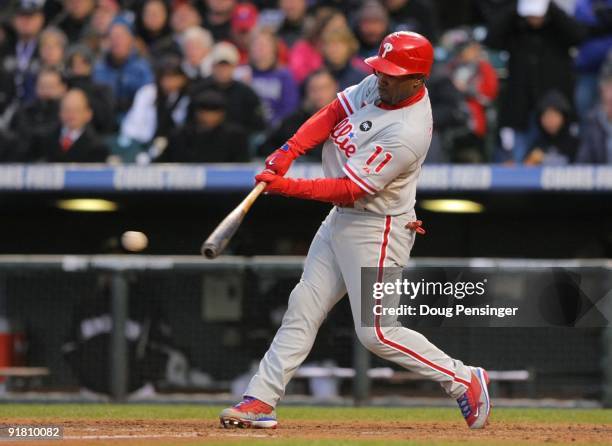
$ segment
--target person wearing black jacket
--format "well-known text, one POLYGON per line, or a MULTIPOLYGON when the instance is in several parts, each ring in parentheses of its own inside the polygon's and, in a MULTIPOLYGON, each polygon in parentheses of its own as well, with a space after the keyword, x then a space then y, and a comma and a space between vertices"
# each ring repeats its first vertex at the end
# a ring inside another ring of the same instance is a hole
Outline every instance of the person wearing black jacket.
POLYGON ((24 147, 28 145, 30 140, 36 133, 45 132, 53 128, 58 124, 59 120, 58 116, 60 101, 67 89, 65 81, 59 71, 54 68, 43 68, 40 72, 36 80, 36 96, 34 100, 19 107, 13 116, 10 125, 10 129, 24 147))
POLYGON ((0 54, 2 61, 3 69, 9 73, 14 79, 16 98, 22 103, 31 101, 35 95, 35 85, 37 76, 41 66, 39 56, 39 37, 45 22, 42 2, 21 0, 11 21, 12 26, 2 31, 3 37, 1 41, 0 54))
POLYGON ((151 49, 164 40, 172 36, 172 30, 170 26, 170 8, 168 3, 164 0, 146 0, 139 9, 136 19, 136 25, 137 35, 142 41, 146 45, 147 49, 151 49))
POLYGON ((225 108, 227 121, 241 126, 250 135, 265 130, 265 123, 261 101, 253 89, 244 83, 233 79, 233 75, 239 60, 239 54, 235 46, 227 42, 222 42, 214 45, 211 57, 213 66, 212 75, 202 80, 194 82, 192 86, 190 96, 194 97, 203 92, 212 90, 222 93, 225 99, 225 108))
POLYGON ((64 0, 64 10, 59 15, 55 17, 52 23, 63 31, 71 42, 77 42, 85 36, 92 16, 96 7, 96 0, 64 0))
POLYGON ((92 72, 94 61, 94 53, 85 45, 79 44, 69 49, 66 63, 68 87, 80 89, 86 93, 93 112, 92 126, 100 134, 108 134, 115 130, 115 120, 113 116, 114 110, 114 100, 111 88, 106 85, 95 83, 92 78, 92 72))
POLYGON ((169 138, 168 148, 157 161, 164 162, 201 163, 234 162, 244 162, 249 161, 246 133, 238 126, 227 121, 225 113, 225 100, 222 94, 214 91, 205 91, 193 99, 191 105, 191 114, 189 123, 182 128, 174 131, 169 138))
POLYGON ((435 125, 433 132, 432 144, 427 155, 427 160, 434 163, 451 162, 477 162, 471 157, 456 157, 454 141, 455 137, 464 138, 470 131, 470 111, 462 93, 454 85, 447 66, 439 64, 433 67, 432 72, 428 80, 427 85, 430 97, 435 125))
POLYGON ((434 45, 437 41, 439 36, 439 28, 436 15, 435 7, 431 1, 421 0, 384 0, 383 4, 385 5, 389 12, 393 31, 412 31, 426 36, 434 45))
POLYGON ((231 21, 233 12, 238 2, 235 0, 201 0, 198 2, 194 2, 199 11, 202 18, 202 26, 211 32, 215 41, 219 42, 231 40, 231 21))
POLYGON ((304 22, 308 8, 308 2, 305 0, 281 0, 278 5, 284 16, 284 19, 277 32, 278 37, 290 48, 304 35, 304 22))
POLYGON ((566 98, 573 98, 574 88, 573 62, 569 50, 585 37, 586 31, 580 24, 570 17, 553 2, 548 0, 519 0, 518 5, 514 4, 495 15, 488 27, 488 34, 485 44, 491 47, 508 51, 510 55, 507 87, 502 95, 499 120, 502 131, 502 145, 516 162, 521 162, 533 139, 535 127, 535 111, 538 103, 547 92, 554 89, 560 91, 566 98))
POLYGON ((108 155, 108 148, 89 124, 92 118, 93 113, 87 99, 87 95, 82 90, 74 89, 68 92, 61 101, 60 116, 61 124, 49 131, 35 135, 32 139, 24 161, 65 162, 87 163, 92 162, 105 162, 108 155))
POLYGON ((570 118, 572 111, 569 101, 558 91, 553 90, 543 97, 538 106, 538 121, 539 133, 524 161, 525 165, 565 165, 574 162, 579 142, 578 137, 571 132, 570 118))

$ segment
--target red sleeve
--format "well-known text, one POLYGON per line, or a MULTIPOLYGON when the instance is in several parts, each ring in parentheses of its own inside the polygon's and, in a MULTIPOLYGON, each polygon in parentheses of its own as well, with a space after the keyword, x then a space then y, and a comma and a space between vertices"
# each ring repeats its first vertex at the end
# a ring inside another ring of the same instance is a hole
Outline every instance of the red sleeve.
POLYGON ((298 179, 282 178, 286 182, 282 187, 281 195, 291 197, 308 199, 339 204, 351 204, 368 194, 348 178, 344 178, 328 178, 306 179, 298 179))
POLYGON ((307 120, 287 142, 291 151, 297 156, 303 155, 309 150, 324 142, 328 138, 330 133, 339 122, 346 117, 346 113, 343 108, 337 97, 333 102, 321 109, 307 120))
POLYGON ((486 61, 482 61, 480 64, 480 82, 478 88, 480 94, 481 94, 490 100, 494 100, 497 95, 498 91, 498 81, 497 74, 494 68, 486 61))

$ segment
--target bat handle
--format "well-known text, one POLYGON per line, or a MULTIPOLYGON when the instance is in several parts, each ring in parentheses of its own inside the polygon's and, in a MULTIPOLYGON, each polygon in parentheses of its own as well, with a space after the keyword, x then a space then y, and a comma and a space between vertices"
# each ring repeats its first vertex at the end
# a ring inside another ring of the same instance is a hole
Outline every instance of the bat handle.
POLYGON ((255 201, 259 196, 265 189, 268 183, 265 182, 258 182, 254 188, 251 191, 243 200, 238 207, 241 211, 243 215, 247 213, 255 201))
POLYGON ((257 198, 265 189, 267 185, 267 183, 262 181, 260 182, 258 182, 255 187, 249 194, 250 195, 246 197, 248 198, 251 194, 256 194, 254 198, 257 198))

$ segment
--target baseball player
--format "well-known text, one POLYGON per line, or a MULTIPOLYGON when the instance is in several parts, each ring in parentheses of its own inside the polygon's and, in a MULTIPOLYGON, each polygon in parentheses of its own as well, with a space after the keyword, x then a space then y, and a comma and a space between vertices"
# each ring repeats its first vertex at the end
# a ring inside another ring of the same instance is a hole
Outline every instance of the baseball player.
POLYGON ((377 267, 382 278, 382 267, 405 267, 417 232, 423 232, 414 210, 417 180, 432 137, 432 113, 425 81, 433 63, 433 47, 425 37, 411 32, 395 32, 384 38, 377 55, 365 61, 375 72, 360 83, 339 93, 336 99, 305 122, 290 140, 266 159, 266 168, 255 180, 267 182, 267 193, 329 202, 335 205, 319 229, 309 249, 301 279, 291 293, 282 323, 239 404, 221 411, 220 418, 223 427, 276 428, 275 406, 283 395, 288 382, 310 351, 320 326, 333 306, 348 292, 356 331, 362 344, 375 354, 439 383, 449 396, 455 397, 469 428, 484 428, 490 412, 487 372, 480 368, 470 367, 444 353, 420 334, 395 323, 389 323, 376 316, 372 327, 361 324, 361 267, 377 267), (292 179, 284 177, 293 160, 323 142, 323 179, 292 179))

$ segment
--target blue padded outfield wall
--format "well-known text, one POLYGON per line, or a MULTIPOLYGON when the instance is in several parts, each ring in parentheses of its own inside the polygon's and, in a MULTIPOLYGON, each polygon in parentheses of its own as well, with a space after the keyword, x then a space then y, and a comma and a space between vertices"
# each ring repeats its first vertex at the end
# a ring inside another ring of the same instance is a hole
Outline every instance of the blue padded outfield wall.
MULTIPOLYGON (((136 165, 64 165, 54 164, 0 165, 0 191, 62 191, 85 192, 128 192, 145 191, 218 192, 247 190, 253 186, 253 177, 261 168, 263 164, 258 164, 161 165, 144 166, 136 165)), ((595 166, 583 165, 552 167, 508 167, 485 165, 428 165, 423 167, 419 183, 419 190, 436 192, 453 191, 503 192, 546 191, 606 192, 612 191, 612 166, 595 166)), ((290 176, 312 178, 323 176, 319 164, 304 163, 295 165, 290 172, 290 176)))

